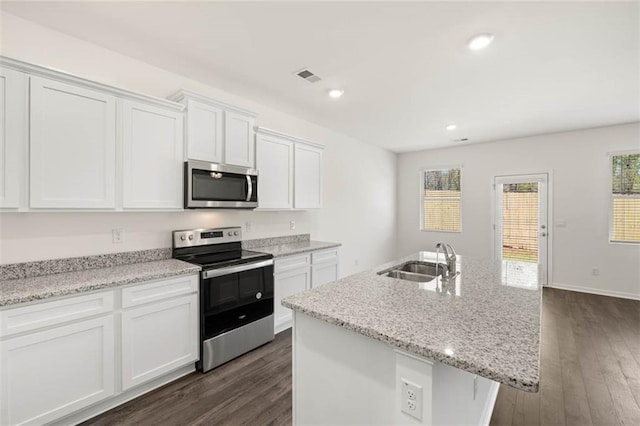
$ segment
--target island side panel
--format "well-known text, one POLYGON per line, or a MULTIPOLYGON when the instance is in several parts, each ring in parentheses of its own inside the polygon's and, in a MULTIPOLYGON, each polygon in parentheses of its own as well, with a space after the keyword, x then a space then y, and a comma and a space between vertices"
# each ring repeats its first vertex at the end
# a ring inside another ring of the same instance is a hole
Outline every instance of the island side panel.
MULTIPOLYGON (((401 412, 399 390, 396 386, 396 352, 392 346, 294 311, 293 340, 293 425, 348 424, 386 425, 392 424, 431 425, 431 383, 420 383, 424 387, 423 397, 430 400, 423 402, 423 422, 419 421, 401 412)), ((432 372, 428 371, 425 375, 430 377, 432 372)), ((413 382, 419 379, 410 376, 413 382)))
POLYGON ((421 425, 457 425, 461 424, 478 425, 488 425, 500 384, 492 381, 438 362, 401 351, 387 344, 298 312, 294 310, 293 342, 293 425, 349 424, 386 425, 390 424, 421 425), (402 405, 405 400, 400 379, 405 379, 422 387, 422 417, 418 419, 402 412, 402 405))

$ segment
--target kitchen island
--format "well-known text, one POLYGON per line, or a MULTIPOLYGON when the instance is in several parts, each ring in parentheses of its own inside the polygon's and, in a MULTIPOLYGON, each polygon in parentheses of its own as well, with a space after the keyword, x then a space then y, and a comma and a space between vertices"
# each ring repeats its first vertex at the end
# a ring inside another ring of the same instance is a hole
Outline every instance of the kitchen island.
POLYGON ((286 298, 282 304, 294 310, 293 353, 293 398, 294 424, 485 424, 489 421, 500 382, 529 392, 537 392, 539 381, 540 314, 541 294, 536 265, 509 261, 498 262, 459 256, 457 263, 458 276, 447 278, 437 277, 428 282, 414 282, 386 276, 386 271, 408 262, 436 262, 436 253, 420 252, 313 290, 286 298))

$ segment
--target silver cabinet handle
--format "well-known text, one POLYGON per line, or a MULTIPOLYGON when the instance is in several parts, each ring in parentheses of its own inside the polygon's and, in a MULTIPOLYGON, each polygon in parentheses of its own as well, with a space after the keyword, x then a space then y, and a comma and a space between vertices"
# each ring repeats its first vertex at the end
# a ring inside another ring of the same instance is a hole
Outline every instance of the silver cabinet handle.
POLYGON ((212 178, 217 179, 221 179, 223 177, 222 173, 216 172, 211 172, 210 175, 212 178))
POLYGON ((253 187, 251 178, 248 174, 246 177, 247 183, 247 196, 246 200, 247 202, 251 201, 252 194, 253 192, 253 187))

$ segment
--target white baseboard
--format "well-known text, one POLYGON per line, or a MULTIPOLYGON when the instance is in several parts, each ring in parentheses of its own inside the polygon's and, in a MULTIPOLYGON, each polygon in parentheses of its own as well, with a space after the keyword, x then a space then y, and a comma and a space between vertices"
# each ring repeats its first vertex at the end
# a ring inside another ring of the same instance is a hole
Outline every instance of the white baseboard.
POLYGON ((482 415, 480 424, 483 426, 489 426, 492 415, 497 398, 500 386, 500 383, 496 382, 492 382, 482 415))
POLYGON ((592 294, 613 297, 629 299, 636 300, 640 300, 640 294, 636 294, 632 293, 616 291, 597 289, 589 287, 578 286, 559 283, 554 283, 547 286, 547 287, 552 288, 579 292, 592 294))

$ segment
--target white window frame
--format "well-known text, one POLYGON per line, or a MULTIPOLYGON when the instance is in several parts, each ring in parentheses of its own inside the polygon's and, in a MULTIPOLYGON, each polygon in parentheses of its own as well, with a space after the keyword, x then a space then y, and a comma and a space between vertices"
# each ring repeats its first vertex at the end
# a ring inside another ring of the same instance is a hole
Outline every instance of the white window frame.
MULTIPOLYGON (((612 190, 613 186, 613 157, 618 156, 640 154, 640 150, 628 150, 624 151, 608 152, 608 187, 609 197, 608 208, 609 212, 608 217, 608 244, 635 245, 640 245, 640 241, 616 240, 612 239, 613 235, 613 205, 614 195, 612 190)), ((636 197, 640 198, 640 193, 636 197)))
POLYGON ((463 217, 462 203, 463 173, 462 174, 463 168, 462 164, 455 164, 457 165, 430 166, 421 168, 420 172, 419 189, 420 190, 419 197, 419 202, 420 206, 419 211, 419 228, 421 232, 444 233, 453 233, 455 234, 462 233, 463 217), (460 169, 460 204, 459 208, 460 212, 460 217, 459 230, 454 231, 446 230, 426 229, 423 222, 424 216, 424 176, 427 171, 436 170, 441 170, 444 169, 460 169))

